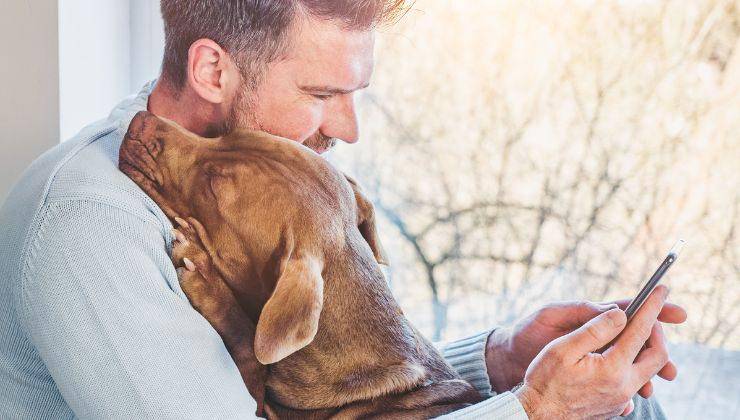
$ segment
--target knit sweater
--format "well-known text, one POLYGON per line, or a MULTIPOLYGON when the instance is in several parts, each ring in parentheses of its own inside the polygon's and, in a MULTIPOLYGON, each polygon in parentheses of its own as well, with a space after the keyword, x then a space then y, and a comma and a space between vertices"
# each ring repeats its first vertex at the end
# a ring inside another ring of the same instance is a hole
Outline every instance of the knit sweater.
MULTIPOLYGON (((0 212, 0 419, 55 419, 78 418, 101 419, 214 419, 253 418, 256 407, 219 335, 191 305, 180 287, 171 261, 172 225, 158 206, 135 184, 117 169, 119 147, 134 113, 145 109, 155 81, 148 83, 139 94, 123 100, 106 118, 88 126, 73 138, 54 147, 34 161, 11 190, 0 212)), ((485 367, 484 348, 488 331, 440 347, 444 356, 461 375, 489 398, 479 404, 451 414, 449 418, 527 418, 517 398, 509 392, 493 396, 485 367)))

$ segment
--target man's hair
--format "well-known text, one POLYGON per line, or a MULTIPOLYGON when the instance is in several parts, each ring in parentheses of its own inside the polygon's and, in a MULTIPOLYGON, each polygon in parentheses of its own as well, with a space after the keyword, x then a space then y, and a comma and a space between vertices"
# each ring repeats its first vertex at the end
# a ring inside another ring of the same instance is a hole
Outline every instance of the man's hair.
POLYGON ((201 38, 210 39, 217 43, 232 56, 243 75, 249 77, 251 84, 255 84, 265 65, 278 58, 288 49, 286 32, 295 18, 300 14, 336 22, 347 30, 368 30, 382 24, 391 23, 404 13, 406 0, 161 0, 161 11, 164 22, 165 46, 162 68, 163 76, 178 90, 184 86, 187 72, 188 51, 192 43, 201 38))

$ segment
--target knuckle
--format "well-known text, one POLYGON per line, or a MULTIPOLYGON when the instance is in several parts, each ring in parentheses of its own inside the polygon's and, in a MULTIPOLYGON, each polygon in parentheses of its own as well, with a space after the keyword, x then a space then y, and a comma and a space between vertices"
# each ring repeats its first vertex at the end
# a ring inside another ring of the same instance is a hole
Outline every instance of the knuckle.
MULTIPOLYGON (((605 375, 604 382, 612 389, 621 390, 623 386, 623 382, 621 376, 617 375, 617 370, 612 370, 613 373, 605 375)), ((617 396, 621 395, 618 391, 617 396)))
POLYGON ((591 324, 586 327, 585 333, 593 340, 597 342, 601 342, 603 338, 603 334, 600 328, 596 325, 591 324))
POLYGON ((569 306, 571 306, 576 312, 585 316, 591 317, 599 312, 597 307, 592 302, 585 300, 577 300, 575 301, 569 302, 569 306))
POLYGON ((553 363, 557 364, 561 364, 565 359, 567 353, 567 349, 565 345, 561 343, 552 343, 546 351, 548 359, 553 363))
POLYGON ((633 393, 626 385, 622 385, 619 389, 619 391, 617 394, 620 402, 627 404, 632 398, 633 393))
POLYGON ((635 336, 639 338, 643 342, 647 340, 649 337, 652 330, 652 325, 642 322, 644 323, 637 323, 635 326, 635 336))

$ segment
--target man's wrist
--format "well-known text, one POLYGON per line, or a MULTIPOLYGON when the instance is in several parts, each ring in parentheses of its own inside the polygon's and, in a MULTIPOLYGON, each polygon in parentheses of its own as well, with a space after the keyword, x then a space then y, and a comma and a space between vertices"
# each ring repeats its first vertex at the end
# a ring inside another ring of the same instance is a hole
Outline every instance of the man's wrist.
POLYGON ((530 420, 551 419, 566 419, 574 417, 573 413, 570 413, 567 407, 561 406, 546 399, 543 394, 529 384, 521 383, 511 391, 516 396, 525 412, 530 420))
POLYGON ((496 328, 489 334, 486 345, 485 353, 486 367, 492 389, 497 393, 501 393, 509 390, 515 385, 517 381, 512 381, 510 372, 513 367, 512 362, 509 357, 510 351, 510 331, 506 328, 496 328))
POLYGON ((534 420, 542 418, 541 413, 538 409, 541 406, 539 393, 532 388, 521 383, 513 388, 511 392, 516 396, 530 420, 534 420))

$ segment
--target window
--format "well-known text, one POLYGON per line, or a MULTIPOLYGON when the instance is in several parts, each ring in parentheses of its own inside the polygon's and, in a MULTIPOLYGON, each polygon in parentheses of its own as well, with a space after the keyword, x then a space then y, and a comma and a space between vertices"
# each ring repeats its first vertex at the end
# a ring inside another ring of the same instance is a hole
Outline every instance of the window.
POLYGON ((158 75, 163 49, 164 40, 158 0, 123 0, 99 2, 86 0, 65 0, 59 2, 59 67, 60 95, 60 123, 61 139, 66 140, 92 121, 106 117, 112 108, 125 96, 137 92, 144 83, 158 75))

